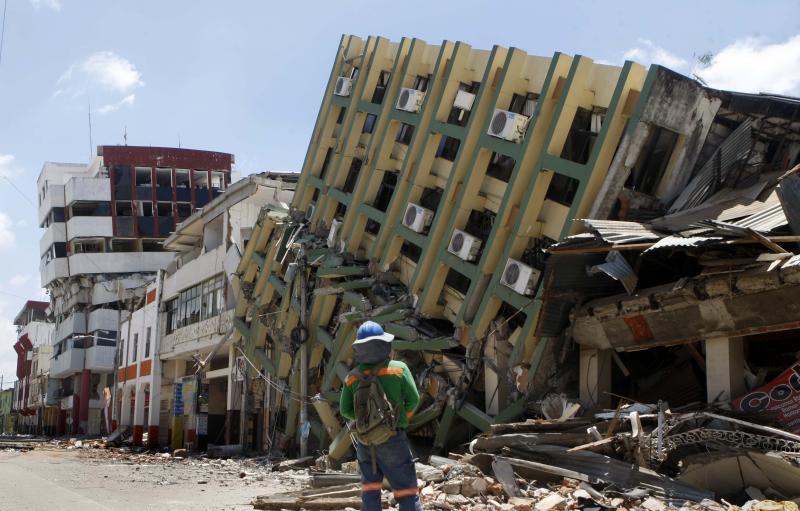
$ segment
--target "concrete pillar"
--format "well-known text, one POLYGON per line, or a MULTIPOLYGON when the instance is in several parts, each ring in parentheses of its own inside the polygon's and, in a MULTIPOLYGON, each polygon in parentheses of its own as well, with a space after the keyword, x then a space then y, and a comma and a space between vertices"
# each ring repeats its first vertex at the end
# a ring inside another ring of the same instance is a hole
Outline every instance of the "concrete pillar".
POLYGON ((130 427, 132 426, 131 413, 130 411, 131 407, 131 387, 125 386, 122 390, 121 408, 120 415, 120 425, 130 427))
POLYGON ((611 350, 581 349, 580 354, 579 395, 581 403, 585 406, 591 408, 611 408, 611 397, 609 393, 611 388, 612 355, 611 350))
POLYGON ((133 423, 133 445, 138 446, 142 445, 143 434, 144 430, 145 396, 145 390, 146 384, 139 382, 136 387, 135 401, 133 423))
POLYGON ((724 337, 705 339, 707 399, 709 403, 716 401, 726 402, 739 397, 745 393, 744 376, 744 362, 743 339, 739 337, 732 338, 724 337))
POLYGON ((91 384, 91 371, 88 369, 84 369, 81 376, 81 388, 80 395, 81 397, 79 407, 79 417, 77 418, 79 422, 79 431, 87 435, 89 431, 88 427, 89 413, 89 403, 91 398, 90 394, 91 384))
POLYGON ((148 446, 152 448, 157 447, 159 443, 160 406, 161 400, 161 364, 159 359, 153 359, 153 363, 151 375, 150 393, 149 400, 148 433, 148 446))

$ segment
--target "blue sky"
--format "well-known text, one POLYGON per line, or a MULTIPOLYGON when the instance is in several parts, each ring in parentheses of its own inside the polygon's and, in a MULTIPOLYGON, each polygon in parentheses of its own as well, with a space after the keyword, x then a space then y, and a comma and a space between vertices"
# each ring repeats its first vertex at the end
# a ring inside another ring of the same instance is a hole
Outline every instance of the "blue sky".
POLYGON ((0 370, 7 378, 14 373, 14 332, 9 323, 26 298, 40 298, 38 241, 41 233, 36 224, 35 181, 44 161, 87 162, 90 156, 87 111, 91 103, 93 145, 121 143, 126 129, 129 145, 176 145, 234 153, 240 173, 268 170, 299 170, 341 33, 384 35, 394 40, 413 35, 435 44, 444 39, 462 40, 479 49, 497 45, 520 47, 532 54, 549 55, 558 50, 619 64, 627 57, 645 64, 658 62, 685 73, 696 72, 716 87, 800 95, 800 5, 797 1, 619 2, 571 1, 554 2, 424 1, 252 2, 188 1, 8 0, 0 70, 0 370), (716 56, 707 69, 696 69, 695 56, 711 52, 716 56))

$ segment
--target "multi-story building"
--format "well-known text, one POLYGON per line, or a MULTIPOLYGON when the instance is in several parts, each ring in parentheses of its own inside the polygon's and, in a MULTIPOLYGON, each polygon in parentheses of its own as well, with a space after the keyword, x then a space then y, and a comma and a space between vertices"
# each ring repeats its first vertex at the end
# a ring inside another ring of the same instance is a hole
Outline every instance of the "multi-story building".
POLYGON ((156 272, 171 262, 174 254, 164 251, 162 241, 174 230, 174 226, 221 193, 229 185, 233 158, 232 154, 188 149, 121 146, 100 146, 97 157, 89 165, 45 163, 38 179, 40 226, 45 230, 40 243, 42 285, 50 291, 51 313, 56 323, 50 376, 58 381, 59 412, 59 431, 97 433, 110 429, 110 416, 102 411, 110 404, 106 390, 112 388, 120 310, 139 297, 144 285, 153 280, 156 272))
POLYGON ((14 346, 17 356, 17 364, 14 402, 12 408, 16 416, 16 431, 22 433, 40 433, 49 429, 56 417, 46 407, 47 379, 52 349, 50 342, 54 326, 48 319, 46 313, 49 303, 39 301, 27 301, 14 320, 17 330, 18 339, 14 346))
POLYGON ((233 311, 238 290, 232 287, 232 279, 263 205, 287 210, 291 201, 298 175, 289 173, 263 173, 249 176, 231 185, 224 194, 214 199, 178 225, 176 231, 164 241, 164 248, 176 254, 176 259, 162 270, 155 281, 147 286, 133 310, 123 313, 119 334, 120 346, 114 421, 131 428, 134 444, 140 445, 146 432, 149 446, 172 444, 176 446, 187 445, 203 448, 207 444, 229 443, 233 434, 238 434, 238 410, 241 402, 240 389, 232 384, 231 369, 237 353, 230 340, 233 311))
POLYGON ((0 387, 0 434, 9 434, 13 432, 14 422, 13 424, 12 406, 14 395, 14 390, 13 387, 4 390, 0 387))
MULTIPOLYGON (((653 214, 674 200, 699 164, 713 152, 712 120, 720 104, 719 93, 661 66, 644 67, 631 61, 621 66, 603 65, 585 56, 556 53, 548 57, 530 55, 514 47, 477 50, 459 41, 430 45, 421 40, 343 37, 326 87, 289 219, 258 224, 254 239, 264 240, 247 252, 238 271, 243 284, 256 290, 236 312, 237 335, 266 356, 262 366, 276 386, 291 389, 274 395, 273 421, 286 444, 300 443, 300 431, 311 431, 310 438, 330 447, 331 455, 342 455, 351 441, 337 414, 339 388, 347 373, 356 326, 367 317, 380 321, 398 340, 394 347, 416 372, 422 395, 421 409, 411 420, 410 431, 434 437, 436 447, 461 440, 454 434, 521 416, 532 393, 545 391, 556 361, 565 356, 560 344, 568 310, 558 296, 543 297, 546 247, 581 229, 574 219, 600 214, 600 218, 633 219, 632 212, 653 214), (302 399, 317 394, 313 412, 304 417, 302 399), (310 283, 314 295, 304 295, 299 281, 310 283), (296 378, 306 367, 311 379, 296 378), (310 235, 292 238, 297 229, 310 235), (284 342, 294 337, 306 342, 284 342)), ((589 349, 577 354, 585 365, 598 356, 589 349)), ((570 295, 568 279, 558 291, 570 295)), ((581 389, 592 379, 581 376, 581 389)))

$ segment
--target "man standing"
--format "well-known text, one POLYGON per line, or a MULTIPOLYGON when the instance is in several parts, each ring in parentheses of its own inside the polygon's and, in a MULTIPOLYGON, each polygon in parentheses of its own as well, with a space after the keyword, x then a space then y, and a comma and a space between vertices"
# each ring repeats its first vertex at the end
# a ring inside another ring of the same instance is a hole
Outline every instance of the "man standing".
POLYGON ((375 322, 367 321, 358 328, 353 348, 355 362, 359 365, 348 375, 340 396, 340 413, 348 419, 356 421, 352 429, 356 440, 356 447, 362 482, 362 511, 381 511, 381 490, 384 477, 388 480, 401 511, 423 511, 419 500, 415 467, 405 429, 420 400, 414 379, 407 365, 400 361, 391 360, 391 342, 395 336, 384 332, 383 328, 375 322))

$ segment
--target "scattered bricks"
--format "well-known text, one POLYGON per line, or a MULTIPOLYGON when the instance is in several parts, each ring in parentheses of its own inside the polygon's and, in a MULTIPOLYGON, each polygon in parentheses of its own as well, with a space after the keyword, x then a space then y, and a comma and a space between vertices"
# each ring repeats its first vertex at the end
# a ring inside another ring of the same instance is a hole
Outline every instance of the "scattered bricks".
POLYGON ((478 495, 487 493, 487 490, 489 485, 486 479, 482 477, 467 477, 462 480, 461 491, 462 494, 467 497, 474 497, 478 495))
POLYGON ((183 459, 187 457, 189 452, 185 449, 175 449, 173 452, 173 457, 177 459, 183 459))
POLYGON ((417 477, 423 481, 427 483, 436 482, 440 482, 444 481, 445 477, 444 473, 441 469, 418 463, 415 464, 416 469, 417 477))
POLYGON ((533 508, 534 500, 529 498, 515 497, 511 497, 508 501, 515 511, 531 511, 533 508))
POLYGON ((343 473, 354 474, 359 474, 360 472, 359 466, 357 461, 353 461, 349 462, 341 463, 341 470, 343 473))
POLYGON ((452 480, 444 483, 441 487, 441 491, 447 494, 453 495, 461 493, 462 485, 460 480, 452 480))
POLYGON ((486 492, 492 495, 501 495, 505 492, 501 483, 496 483, 489 485, 486 492))
POLYGON ((556 509, 562 509, 566 501, 564 497, 559 494, 555 493, 551 493, 550 495, 539 501, 535 504, 534 509, 537 511, 548 511, 556 509))
POLYGON ((668 506, 660 500, 650 497, 641 502, 641 507, 650 511, 663 511, 668 506))
POLYGON ((459 494, 451 494, 446 496, 446 503, 456 506, 462 506, 467 505, 471 503, 470 499, 469 499, 463 495, 459 494))

